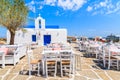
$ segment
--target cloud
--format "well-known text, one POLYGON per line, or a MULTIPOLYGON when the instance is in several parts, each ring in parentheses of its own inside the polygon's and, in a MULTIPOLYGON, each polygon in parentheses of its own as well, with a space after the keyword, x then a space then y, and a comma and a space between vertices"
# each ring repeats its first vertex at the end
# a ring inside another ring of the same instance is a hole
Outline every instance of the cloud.
POLYGON ((48 5, 55 6, 56 2, 56 0, 45 0, 45 4, 48 5))
POLYGON ((57 10, 55 13, 56 16, 61 16, 65 14, 64 12, 57 10))
POLYGON ((92 11, 93 8, 90 6, 88 6, 87 9, 88 12, 92 11))
MULTIPOLYGON (((40 10, 43 8, 43 3, 44 5, 43 1, 39 1, 41 0, 37 1, 33 0, 31 2, 27 3, 26 2, 26 6, 28 6, 29 10, 33 12, 34 14, 36 11, 36 9, 41 9, 40 10), (37 8, 36 7, 37 4, 37 8)), ((52 0, 50 0, 50 1, 51 1, 52 0)))
POLYGON ((108 2, 108 0, 103 1, 105 2, 101 2, 98 4, 102 7, 106 7, 108 2))
MULTIPOLYGON (((83 7, 83 5, 84 5, 89 2, 90 2, 90 5, 89 3, 86 9, 87 12, 91 12, 93 14, 91 15, 104 14, 111 14, 113 13, 120 14, 120 1, 118 0, 96 0, 91 2, 91 0, 42 0, 44 1, 36 0, 37 1, 33 0, 32 1, 26 4, 29 8, 29 10, 30 10, 35 13, 36 11, 36 10, 40 9, 40 10, 44 8, 45 5, 51 6, 60 7, 64 10, 67 10, 76 11, 83 7), (37 8, 34 6, 37 5, 37 8)), ((59 15, 57 11, 56 14, 57 15, 59 15)))
POLYGON ((39 8, 41 10, 43 7, 44 6, 39 6, 38 10, 39 8))
POLYGON ((28 6, 29 10, 35 13, 36 12, 34 4, 36 3, 33 1, 30 2, 25 5, 28 6))
POLYGON ((45 5, 54 6, 60 7, 64 9, 64 10, 68 10, 75 11, 80 9, 87 1, 88 0, 48 0, 40 1, 36 1, 32 0, 31 2, 27 3, 26 2, 26 6, 28 6, 29 10, 35 13, 36 12, 35 5, 40 6, 36 9, 42 9, 45 5))
POLYGON ((87 7, 87 11, 90 12, 92 10, 93 11, 93 15, 98 14, 109 14, 116 13, 120 13, 120 1, 118 0, 119 1, 109 0, 103 0, 105 1, 95 2, 87 7))
POLYGON ((65 10, 70 10, 75 11, 81 8, 86 2, 86 0, 46 0, 45 3, 47 5, 53 6, 57 6, 63 8, 65 10))
POLYGON ((111 6, 109 10, 108 9, 107 14, 115 13, 120 12, 120 1, 118 2, 117 2, 115 6, 111 6))
POLYGON ((59 11, 56 11, 56 16, 59 16, 60 15, 59 11))

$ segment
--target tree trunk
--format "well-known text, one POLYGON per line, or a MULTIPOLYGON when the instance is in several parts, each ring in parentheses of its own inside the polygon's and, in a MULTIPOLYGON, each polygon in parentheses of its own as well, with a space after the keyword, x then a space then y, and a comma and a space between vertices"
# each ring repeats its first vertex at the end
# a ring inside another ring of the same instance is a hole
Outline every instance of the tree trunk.
POLYGON ((10 32, 10 45, 13 45, 14 43, 15 33, 11 31, 10 32))

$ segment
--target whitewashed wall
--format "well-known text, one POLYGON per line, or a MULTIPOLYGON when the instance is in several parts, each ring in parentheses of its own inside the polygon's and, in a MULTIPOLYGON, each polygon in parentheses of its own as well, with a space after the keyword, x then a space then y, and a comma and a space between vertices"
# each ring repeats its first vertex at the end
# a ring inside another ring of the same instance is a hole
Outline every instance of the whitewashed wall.
POLYGON ((45 31, 41 31, 41 35, 44 35, 42 36, 41 37, 41 43, 45 44, 44 43, 44 39, 43 36, 46 35, 51 35, 51 43, 66 43, 67 41, 67 30, 65 29, 45 29, 45 31))
MULTIPOLYGON (((28 31, 24 33, 20 30, 18 31, 16 31, 14 42, 14 44, 17 44, 28 43, 32 42, 32 35, 36 33, 35 32, 33 29, 25 29, 28 31)), ((8 30, 7 32, 7 44, 11 43, 10 42, 10 34, 8 30)))
POLYGON ((15 37, 15 42, 16 44, 21 43, 31 43, 32 41, 32 35, 35 34, 34 30, 30 29, 25 29, 28 31, 23 33, 22 31, 17 31, 15 37))
MULTIPOLYGON (((37 37, 37 41, 39 45, 44 45, 44 35, 51 35, 51 43, 66 43, 67 41, 67 30, 65 29, 46 29, 44 30, 40 30, 40 35, 39 40, 37 37)), ((15 40, 15 44, 30 43, 32 42, 32 35, 37 33, 35 31, 34 29, 25 29, 28 31, 24 33, 21 31, 16 31, 15 40)), ((7 32, 7 43, 11 42, 10 41, 10 34, 11 33, 7 32)))

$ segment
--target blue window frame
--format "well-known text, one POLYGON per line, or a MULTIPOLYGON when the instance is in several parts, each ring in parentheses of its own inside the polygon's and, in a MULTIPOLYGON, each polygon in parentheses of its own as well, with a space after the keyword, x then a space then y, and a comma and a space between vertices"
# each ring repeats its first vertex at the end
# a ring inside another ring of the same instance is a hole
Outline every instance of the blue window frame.
POLYGON ((50 44, 51 42, 51 35, 44 35, 44 45, 50 44))
POLYGON ((36 42, 36 35, 32 35, 32 41, 35 42, 36 42))

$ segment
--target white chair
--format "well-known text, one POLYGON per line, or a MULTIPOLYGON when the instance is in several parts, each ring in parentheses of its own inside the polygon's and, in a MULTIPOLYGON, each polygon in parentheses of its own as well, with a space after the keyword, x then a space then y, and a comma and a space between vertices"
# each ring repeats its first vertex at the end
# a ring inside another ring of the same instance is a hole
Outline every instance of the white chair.
POLYGON ((35 48, 39 47, 37 42, 31 42, 31 49, 35 49, 35 48))
POLYGON ((45 73, 47 78, 48 76, 48 74, 53 72, 54 76, 55 77, 56 77, 57 69, 57 64, 58 52, 56 51, 48 51, 44 53, 44 57, 45 65, 45 73))
POLYGON ((28 60, 29 70, 29 74, 30 76, 32 71, 36 71, 37 71, 38 75, 37 73, 38 77, 40 74, 40 64, 41 60, 39 59, 35 59, 33 56, 33 51, 32 50, 28 50, 27 52, 28 56, 28 60), (36 69, 37 69, 38 70, 36 70, 36 69))
POLYGON ((117 69, 118 71, 119 69, 119 65, 120 57, 118 56, 120 56, 118 52, 111 52, 110 50, 109 56, 108 65, 108 69, 110 69, 112 67, 116 67, 117 69))
POLYGON ((111 67, 117 67, 118 70, 118 62, 116 57, 114 57, 118 55, 116 54, 114 54, 110 51, 109 46, 111 45, 106 45, 108 46, 104 46, 103 53, 103 64, 105 68, 107 63, 108 66, 107 66, 109 70, 111 67))
POLYGON ((68 50, 64 51, 65 50, 62 51, 61 49, 60 54, 60 59, 61 73, 61 77, 63 77, 63 73, 69 72, 68 73, 70 77, 71 72, 72 73, 74 73, 74 68, 73 70, 74 66, 74 58, 71 50, 66 51, 68 50))

